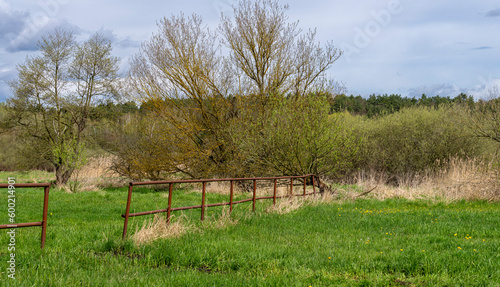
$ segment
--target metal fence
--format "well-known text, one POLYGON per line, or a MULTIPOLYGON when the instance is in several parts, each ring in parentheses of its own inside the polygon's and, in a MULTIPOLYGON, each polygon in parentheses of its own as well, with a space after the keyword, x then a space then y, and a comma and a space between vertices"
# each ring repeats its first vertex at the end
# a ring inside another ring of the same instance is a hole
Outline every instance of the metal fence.
POLYGON ((125 214, 121 214, 124 219, 124 225, 122 238, 126 239, 129 218, 132 217, 167 212, 167 223, 171 222, 170 221, 172 211, 193 209, 201 208, 201 220, 204 221, 205 209, 209 207, 229 205, 231 213, 234 204, 237 204, 252 201, 252 210, 255 211, 256 200, 265 199, 273 199, 273 205, 276 204, 276 199, 278 198, 296 196, 302 196, 316 194, 316 182, 318 186, 320 186, 319 178, 312 174, 300 176, 265 177, 243 178, 202 179, 190 180, 149 181, 147 182, 129 182, 128 195, 125 214), (168 207, 164 209, 140 212, 130 213, 130 209, 132 197, 133 187, 143 185, 165 185, 169 184, 168 199, 168 207), (173 185, 181 183, 202 183, 202 196, 201 205, 178 207, 172 208, 173 185), (205 204, 206 186, 206 182, 230 182, 230 189, 229 202, 226 202, 210 204, 205 204), (234 183, 239 181, 253 181, 253 194, 252 198, 237 201, 233 201, 234 193, 234 183), (256 197, 257 181, 268 181, 272 180, 274 184, 273 187, 273 196, 256 197), (277 196, 277 181, 281 179, 290 179, 290 194, 283 196, 277 196), (303 183, 303 192, 300 194, 294 194, 293 191, 294 179, 302 179, 303 183), (308 178, 311 178, 313 189, 313 193, 306 193, 306 182, 308 178))
POLYGON ((31 188, 44 187, 44 197, 43 214, 43 218, 41 222, 18 223, 12 224, 6 224, 0 225, 0 229, 9 229, 14 228, 29 227, 40 226, 42 227, 41 240, 41 248, 43 249, 45 245, 46 232, 47 226, 47 219, 48 205, 50 185, 49 183, 18 183, 14 184, 0 184, 0 188, 7 188, 12 185, 15 188, 25 188, 23 187, 31 188))

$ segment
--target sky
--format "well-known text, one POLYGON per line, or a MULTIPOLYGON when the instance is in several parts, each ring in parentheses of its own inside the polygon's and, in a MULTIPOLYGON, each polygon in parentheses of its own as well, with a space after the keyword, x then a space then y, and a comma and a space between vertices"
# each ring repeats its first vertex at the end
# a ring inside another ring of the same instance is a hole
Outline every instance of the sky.
MULTIPOLYGON (((304 30, 315 29, 319 43, 331 42, 344 53, 328 72, 328 76, 344 84, 348 94, 360 95, 366 97, 372 94, 398 94, 408 97, 420 97, 424 92, 428 97, 436 95, 454 97, 463 92, 477 99, 488 99, 491 88, 500 85, 500 2, 496 0, 419 0, 307 0, 279 0, 282 4, 288 6, 287 14, 291 23, 299 20, 299 27, 304 30)), ((113 55, 121 58, 120 69, 124 74, 128 70, 130 57, 139 51, 141 44, 158 31, 157 22, 163 18, 182 13, 186 15, 199 14, 210 28, 216 29, 221 14, 231 15, 232 5, 237 5, 238 0, 132 0, 0 0, 0 103, 12 95, 7 83, 17 77, 16 66, 37 53, 36 43, 44 35, 62 26, 75 32, 79 41, 85 40, 96 31, 103 31, 114 40, 113 55)))

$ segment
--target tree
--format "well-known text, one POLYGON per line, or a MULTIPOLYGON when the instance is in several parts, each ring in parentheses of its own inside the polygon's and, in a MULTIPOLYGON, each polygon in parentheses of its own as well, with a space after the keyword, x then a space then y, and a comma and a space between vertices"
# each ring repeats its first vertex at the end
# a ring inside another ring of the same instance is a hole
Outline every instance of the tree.
POLYGON ((88 122, 90 109, 100 97, 108 97, 116 94, 117 75, 119 59, 111 56, 112 45, 111 41, 98 32, 91 36, 88 40, 81 44, 75 42, 73 33, 60 28, 42 38, 38 45, 41 55, 27 58, 25 62, 18 66, 18 79, 10 83, 14 96, 8 100, 8 104, 14 126, 19 130, 27 144, 25 151, 29 157, 36 157, 53 165, 55 172, 57 185, 66 184, 75 169, 82 164, 84 158, 85 132, 88 122))
MULTIPOLYGON (((132 62, 130 82, 140 102, 164 119, 164 141, 172 144, 168 169, 195 177, 208 176, 236 175, 240 169, 240 153, 230 134, 229 124, 233 119, 237 119, 242 107, 260 119, 265 115, 264 110, 275 95, 285 101, 285 95, 298 98, 314 92, 320 93, 332 88, 325 74, 342 53, 330 43, 323 47, 316 43, 314 30, 304 34, 295 23, 289 23, 284 8, 277 1, 263 0, 255 2, 244 0, 234 9, 234 17, 222 16, 219 28, 215 33, 205 26, 199 16, 186 17, 182 15, 162 19, 158 24, 159 31, 146 43, 132 62)), ((256 128, 262 128, 262 123, 256 128)))
POLYGON ((258 124, 251 113, 241 110, 241 117, 232 121, 231 126, 231 133, 244 160, 240 167, 246 173, 271 176, 277 174, 282 175, 315 174, 319 176, 327 176, 338 179, 352 167, 360 144, 359 139, 345 123, 346 114, 339 113, 330 115, 328 102, 325 96, 311 94, 307 96, 286 100, 274 99, 275 103, 269 103, 263 118, 257 120, 263 123, 262 128, 255 128, 258 124))
MULTIPOLYGON (((500 143, 500 90, 498 86, 493 86, 488 90, 490 99, 487 101, 481 100, 473 105, 469 103, 469 115, 467 124, 476 136, 482 138, 490 139, 496 142, 500 143)), ((462 102, 466 101, 465 97, 462 102)))
POLYGON ((316 31, 311 30, 304 34, 298 27, 298 22, 289 23, 285 12, 286 8, 280 5, 278 1, 262 0, 253 2, 244 0, 234 10, 234 17, 223 17, 219 28, 224 38, 223 42, 230 51, 230 59, 239 75, 240 82, 239 91, 243 90, 248 95, 256 95, 261 103, 265 104, 270 95, 290 93, 297 97, 303 96, 318 90, 324 90, 327 86, 325 73, 337 59, 341 56, 342 52, 334 47, 332 43, 327 43, 326 47, 321 47, 315 40, 316 31))

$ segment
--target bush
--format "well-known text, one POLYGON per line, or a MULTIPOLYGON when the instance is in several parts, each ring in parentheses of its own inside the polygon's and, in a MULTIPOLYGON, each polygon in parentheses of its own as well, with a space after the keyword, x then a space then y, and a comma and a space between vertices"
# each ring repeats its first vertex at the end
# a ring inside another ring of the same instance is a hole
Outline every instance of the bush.
POLYGON ((242 108, 240 116, 231 123, 231 135, 240 154, 241 164, 235 165, 243 168, 240 172, 255 175, 299 175, 313 173, 318 175, 339 178, 347 170, 351 168, 357 152, 359 140, 344 123, 346 114, 338 114, 328 115, 329 105, 325 97, 313 95, 301 98, 293 98, 275 97, 262 113, 258 113, 250 108, 242 108))
POLYGON ((396 176, 411 173, 418 173, 428 169, 433 170, 449 159, 456 156, 460 157, 475 156, 480 152, 480 144, 465 126, 460 124, 460 115, 453 107, 445 107, 437 109, 421 107, 403 109, 397 113, 373 119, 354 119, 352 122, 358 135, 364 138, 358 164, 359 169, 370 169, 388 173, 392 176, 396 176))
POLYGON ((169 174, 177 172, 176 162, 171 159, 172 152, 172 140, 163 130, 164 125, 153 115, 146 113, 141 114, 135 113, 122 116, 116 123, 103 121, 96 127, 95 138, 100 147, 116 156, 111 169, 119 174, 135 180, 149 179, 156 180, 167 178, 169 174))

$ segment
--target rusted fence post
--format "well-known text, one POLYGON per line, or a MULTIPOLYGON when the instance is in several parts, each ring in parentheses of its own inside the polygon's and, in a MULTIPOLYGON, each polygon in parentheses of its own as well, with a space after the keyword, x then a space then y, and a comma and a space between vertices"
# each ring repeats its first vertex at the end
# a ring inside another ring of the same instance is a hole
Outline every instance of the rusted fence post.
POLYGON ((169 183, 169 189, 167 213, 167 224, 170 224, 171 214, 172 197, 173 191, 173 183, 169 183))
POLYGON ((202 196, 201 213, 201 221, 205 220, 204 219, 205 205, 205 199, 206 187, 206 183, 204 180, 202 184, 203 185, 202 190, 202 196))
POLYGON ((133 187, 133 183, 129 183, 128 194, 126 208, 124 224, 122 239, 125 239, 126 237, 128 225, 129 216, 130 212, 131 199, 133 187))
POLYGON ((230 183, 230 213, 232 212, 233 206, 233 198, 234 190, 233 186, 234 188, 233 180, 231 180, 230 183))
POLYGON ((256 179, 253 179, 253 211, 255 211, 256 197, 256 179))
MULTIPOLYGON (((43 187, 44 189, 43 212, 42 217, 42 221, 40 222, 16 223, 12 221, 8 224, 0 224, 0 229, 9 229, 26 227, 30 227, 39 226, 42 228, 41 233, 41 249, 43 249, 45 245, 46 238, 47 222, 47 218, 49 197, 50 185, 49 183, 14 183, 10 184, 0 184, 0 188, 7 188, 11 189, 11 187, 15 189, 15 188, 26 187, 30 188, 43 187)), ((15 199, 10 200, 16 200, 15 199)))
POLYGON ((43 249, 45 245, 46 234, 47 224, 48 203, 49 199, 49 191, 50 187, 49 186, 45 186, 44 189, 44 197, 43 216, 42 226, 41 245, 41 249, 43 249))
POLYGON ((294 196, 293 195, 293 178, 290 178, 290 197, 294 196))
POLYGON ((274 179, 273 197, 273 206, 275 206, 276 202, 277 185, 277 179, 274 179))

